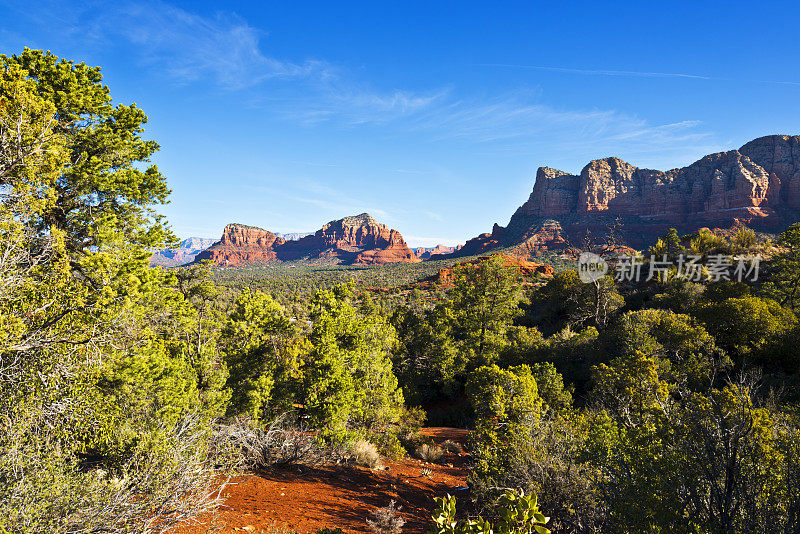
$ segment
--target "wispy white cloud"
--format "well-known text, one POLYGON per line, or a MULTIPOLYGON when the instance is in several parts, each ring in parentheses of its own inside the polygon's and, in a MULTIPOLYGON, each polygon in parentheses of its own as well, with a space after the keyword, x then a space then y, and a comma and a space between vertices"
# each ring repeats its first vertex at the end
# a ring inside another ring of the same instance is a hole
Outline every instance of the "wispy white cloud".
POLYGON ((428 217, 436 221, 440 222, 444 221, 444 219, 440 214, 430 211, 424 211, 422 213, 424 214, 428 217))
POLYGON ((264 53, 259 45, 263 34, 237 15, 230 13, 219 13, 212 17, 205 17, 159 1, 145 3, 131 2, 123 3, 101 13, 95 21, 95 28, 102 27, 98 32, 117 33, 135 45, 142 60, 165 71, 173 79, 186 83, 209 78, 224 88, 239 89, 256 85, 267 80, 277 79, 292 80, 314 77, 323 79, 327 76, 329 67, 324 61, 313 59, 297 62, 277 59, 264 53))
POLYGON ((369 213, 384 223, 396 220, 390 213, 372 203, 356 198, 337 189, 315 181, 293 179, 282 179, 284 185, 280 187, 274 187, 259 185, 244 186, 250 191, 268 195, 272 197, 277 196, 293 202, 310 205, 317 208, 320 216, 329 218, 319 223, 322 224, 345 216, 363 213, 369 213))
POLYGON ((596 69, 583 69, 533 65, 513 64, 496 64, 483 64, 479 66, 490 67, 524 69, 550 71, 588 75, 611 76, 638 77, 657 78, 682 78, 704 80, 709 80, 714 78, 707 76, 694 74, 639 71, 616 70, 596 69))
POLYGON ((484 67, 491 67, 530 70, 536 70, 595 76, 632 77, 655 78, 678 78, 699 80, 732 81, 739 83, 743 82, 788 85, 800 86, 800 81, 765 80, 740 78, 733 78, 687 73, 675 73, 644 71, 614 70, 602 69, 584 69, 536 65, 514 64, 491 63, 478 65, 484 67))
POLYGON ((316 167, 336 167, 340 166, 338 164, 318 162, 306 161, 292 161, 292 163, 300 164, 305 165, 316 167))
MULTIPOLYGON (((392 123, 393 132, 419 134, 427 141, 456 141, 480 146, 480 150, 498 153, 536 153, 545 147, 552 152, 572 150, 636 154, 658 153, 674 159, 720 146, 702 124, 692 119, 658 125, 614 109, 564 109, 545 104, 542 92, 511 93, 488 98, 461 97, 454 87, 435 87, 419 90, 404 88, 380 88, 321 58, 281 59, 268 52, 268 35, 232 12, 206 16, 171 5, 161 0, 125 0, 120 5, 95 4, 76 13, 57 9, 35 10, 63 20, 77 40, 80 27, 84 38, 107 46, 121 41, 129 43, 137 62, 182 84, 207 83, 223 90, 242 92, 242 101, 286 120, 306 124, 333 123, 344 129, 392 123)), ((503 65, 507 67, 540 69, 592 75, 669 78, 710 79, 699 74, 565 68, 529 65, 503 65)), ((326 198, 323 194, 301 198, 326 198)))
POLYGON ((320 58, 310 58, 299 61, 275 57, 267 52, 263 44, 267 34, 233 13, 218 13, 212 17, 204 16, 176 7, 159 0, 145 2, 128 1, 110 8, 98 9, 92 20, 84 21, 97 42, 108 42, 119 36, 134 46, 138 61, 165 74, 177 83, 213 82, 217 87, 228 90, 249 90, 242 100, 250 104, 272 109, 280 115, 311 124, 335 119, 351 125, 385 121, 417 112, 429 106, 442 97, 446 91, 439 90, 423 93, 398 88, 378 90, 363 82, 358 82, 343 69, 320 58))
POLYGON ((400 90, 393 90, 385 93, 374 89, 367 84, 358 82, 340 73, 322 80, 312 80, 306 84, 302 93, 281 99, 276 99, 273 94, 266 96, 259 95, 252 98, 255 105, 266 108, 287 119, 309 125, 334 122, 345 127, 356 127, 361 125, 382 124, 415 116, 424 110, 434 108, 446 101, 448 90, 444 89, 422 93, 400 90))
POLYGON ((720 142, 700 121, 686 120, 670 123, 654 124, 642 118, 610 109, 562 109, 539 103, 539 95, 511 94, 489 100, 467 99, 455 101, 419 113, 412 119, 413 127, 430 135, 432 139, 445 142, 453 140, 472 143, 480 147, 483 152, 497 154, 540 154, 544 152, 554 158, 571 153, 594 154, 598 157, 621 154, 643 158, 641 163, 649 165, 671 165, 673 161, 685 162, 696 156, 722 149, 720 142))
POLYGON ((429 174, 429 172, 427 171, 408 169, 403 169, 397 168, 399 169, 395 169, 391 172, 397 173, 404 174, 429 174))

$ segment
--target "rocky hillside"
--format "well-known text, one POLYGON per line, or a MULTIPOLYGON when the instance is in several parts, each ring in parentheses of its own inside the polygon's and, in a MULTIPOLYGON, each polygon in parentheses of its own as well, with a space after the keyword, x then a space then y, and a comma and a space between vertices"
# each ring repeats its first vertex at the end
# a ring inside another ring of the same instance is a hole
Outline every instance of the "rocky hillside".
POLYGON ((800 136, 773 135, 756 139, 735 150, 708 155, 687 167, 665 171, 638 168, 615 157, 592 161, 577 175, 546 167, 539 168, 530 198, 514 213, 507 227, 495 225, 492 231, 469 241, 457 254, 470 255, 501 247, 513 247, 521 253, 581 244, 588 232, 596 239, 607 237, 612 228, 620 241, 635 247, 643 247, 672 226, 686 233, 703 226, 726 228, 739 223, 767 231, 777 231, 800 219, 800 136))
POLYGON ((336 263, 361 265, 403 262, 414 263, 420 261, 408 247, 399 232, 380 223, 367 213, 329 222, 313 234, 294 240, 288 240, 264 229, 240 224, 227 224, 220 240, 197 257, 197 260, 210 259, 223 265, 301 260, 329 260, 336 263))
POLYGON ((206 238, 191 237, 181 242, 179 248, 175 249, 167 249, 159 251, 153 253, 150 262, 153 266, 158 265, 166 267, 172 267, 191 263, 199 253, 211 246, 215 241, 214 239, 206 238))

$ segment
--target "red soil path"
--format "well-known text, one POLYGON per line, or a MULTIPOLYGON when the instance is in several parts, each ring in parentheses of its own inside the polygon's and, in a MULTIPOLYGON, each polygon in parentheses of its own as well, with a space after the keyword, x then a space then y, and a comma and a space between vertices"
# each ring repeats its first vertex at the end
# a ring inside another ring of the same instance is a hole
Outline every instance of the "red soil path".
MULTIPOLYGON (((289 530, 304 534, 312 534, 322 527, 340 528, 346 532, 369 533, 366 520, 374 509, 386 506, 393 498, 400 507, 400 513, 406 521, 404 533, 422 533, 429 527, 434 498, 449 493, 462 496, 467 472, 464 466, 466 454, 447 454, 439 464, 430 464, 411 458, 385 463, 386 469, 373 470, 354 466, 296 467, 237 477, 225 492, 226 501, 215 515, 202 516, 193 524, 174 529, 174 534, 224 534, 234 532, 267 532, 289 530), (422 474, 422 469, 430 469, 429 477, 422 474)), ((421 433, 438 442, 448 439, 463 442, 467 431, 445 428, 425 428, 421 433)))

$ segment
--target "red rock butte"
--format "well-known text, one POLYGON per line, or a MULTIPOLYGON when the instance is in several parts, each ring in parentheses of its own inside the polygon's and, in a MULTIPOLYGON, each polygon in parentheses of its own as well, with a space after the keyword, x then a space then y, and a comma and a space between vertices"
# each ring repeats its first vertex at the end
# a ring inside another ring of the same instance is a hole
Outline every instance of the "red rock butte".
POLYGON ((595 239, 606 240, 613 229, 617 241, 636 247, 645 247, 671 227, 687 233, 704 226, 723 228, 743 224, 762 231, 780 231, 800 219, 800 136, 773 135, 756 139, 735 150, 708 155, 687 167, 665 171, 638 168, 614 157, 591 161, 578 176, 547 167, 539 168, 530 198, 514 213, 506 228, 495 224, 493 230, 468 241, 455 255, 462 256, 478 254, 497 248, 510 248, 518 254, 550 249, 562 249, 581 244, 588 233, 595 239))
POLYGON ((299 260, 326 260, 343 264, 364 265, 394 263, 415 263, 421 261, 408 247, 400 233, 380 223, 367 213, 328 222, 312 235, 288 241, 264 229, 235 223, 226 225, 220 240, 197 256, 196 261, 210 259, 221 265, 279 262, 299 260))

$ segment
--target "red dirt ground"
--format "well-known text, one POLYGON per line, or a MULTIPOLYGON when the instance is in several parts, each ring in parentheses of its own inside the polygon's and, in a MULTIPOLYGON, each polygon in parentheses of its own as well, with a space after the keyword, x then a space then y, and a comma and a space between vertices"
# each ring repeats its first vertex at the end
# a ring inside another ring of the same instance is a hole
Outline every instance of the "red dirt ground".
MULTIPOLYGON (((192 525, 183 526, 173 530, 174 534, 194 534, 273 531, 291 530, 303 534, 312 534, 322 527, 340 528, 346 532, 368 533, 366 519, 373 510, 387 505, 391 499, 395 500, 406 523, 403 529, 404 533, 423 533, 429 525, 434 498, 448 493, 462 496, 467 472, 465 466, 466 454, 448 454, 436 465, 409 458, 396 462, 385 462, 387 469, 375 470, 353 466, 299 467, 273 470, 267 473, 244 475, 236 478, 225 492, 226 500, 215 516, 202 516, 192 525), (423 476, 422 469, 430 469, 430 476, 423 476)), ((467 431, 447 428, 426 428, 420 433, 438 442, 448 439, 464 443, 467 431)))

